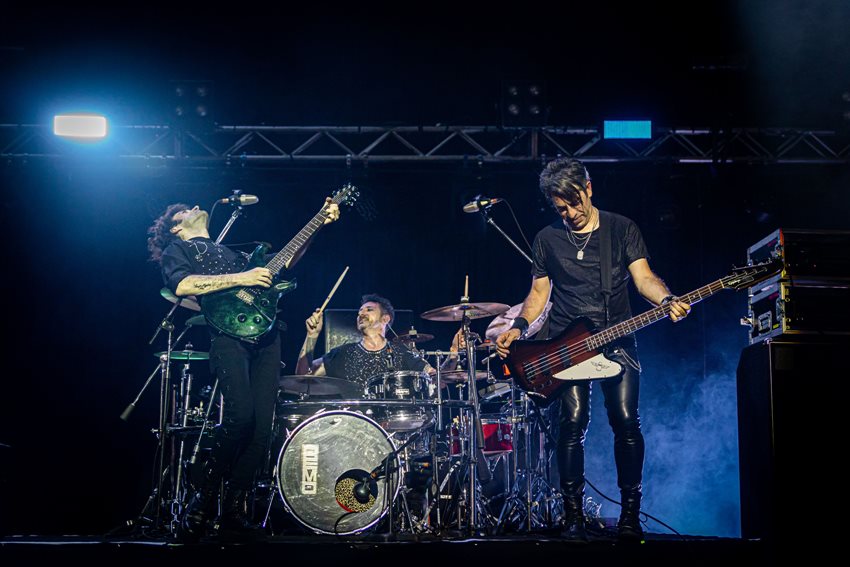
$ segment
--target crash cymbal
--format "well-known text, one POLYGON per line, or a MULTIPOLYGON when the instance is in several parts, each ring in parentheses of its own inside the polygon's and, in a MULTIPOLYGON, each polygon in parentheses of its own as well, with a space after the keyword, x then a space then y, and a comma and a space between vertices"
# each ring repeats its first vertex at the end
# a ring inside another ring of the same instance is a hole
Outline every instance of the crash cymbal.
POLYGON ((409 332, 402 335, 395 337, 392 342, 395 343, 399 343, 403 342, 408 343, 420 343, 429 341, 434 339, 434 335, 423 333, 413 332, 409 332))
POLYGON ((363 396, 363 388, 355 383, 344 379, 324 376, 304 375, 288 375, 279 377, 279 386, 284 392, 311 396, 340 396, 344 398, 358 398, 363 396))
POLYGON ((470 319, 475 319, 496 316, 508 310, 510 306, 502 303, 484 302, 476 303, 465 303, 437 308, 428 311, 420 315, 424 319, 436 321, 462 321, 465 312, 470 319))
POLYGON ((176 303, 180 300, 180 306, 187 308, 194 311, 201 311, 200 306, 194 296, 189 296, 180 298, 175 295, 167 288, 162 288, 160 292, 162 297, 172 303, 176 303))
POLYGON ((187 319, 185 325, 188 326, 202 326, 206 325, 205 317, 201 314, 194 316, 187 319))
MULTIPOLYGON (((498 316, 489 324, 485 333, 486 338, 494 342, 498 336, 511 328, 516 317, 518 317, 522 309, 523 304, 517 304, 505 312, 498 316)), ((525 336, 530 337, 537 333, 540 329, 545 321, 552 306, 552 302, 547 302, 543 312, 537 319, 530 323, 525 336)))
MULTIPOLYGON (((468 370, 453 370, 451 371, 444 371, 440 373, 442 382, 447 383, 451 383, 466 382, 468 379, 468 370)), ((475 377, 476 381, 479 380, 488 379, 490 375, 487 371, 475 371, 475 377)))
MULTIPOLYGON (((172 351, 171 356, 171 360, 209 360, 209 352, 191 351, 187 351, 172 351)), ((165 351, 153 354, 158 358, 167 355, 165 351)))

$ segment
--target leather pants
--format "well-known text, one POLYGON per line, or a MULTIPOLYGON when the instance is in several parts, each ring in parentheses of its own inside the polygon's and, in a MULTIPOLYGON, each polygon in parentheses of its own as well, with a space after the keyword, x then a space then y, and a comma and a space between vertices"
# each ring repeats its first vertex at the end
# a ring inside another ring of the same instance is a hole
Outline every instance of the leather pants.
MULTIPOLYGON (((625 370, 621 377, 598 381, 603 393, 609 422, 614 434, 614 447, 618 484, 621 491, 632 492, 640 490, 644 457, 644 440, 641 432, 638 412, 639 382, 640 371, 628 362, 622 355, 615 354, 608 357, 624 365, 625 370)), ((590 419, 590 404, 591 382, 578 382, 564 388, 560 398, 558 450, 557 454, 562 489, 566 495, 577 496, 584 493, 584 442, 590 419)), ((635 349, 627 349, 627 355, 637 361, 635 349)))

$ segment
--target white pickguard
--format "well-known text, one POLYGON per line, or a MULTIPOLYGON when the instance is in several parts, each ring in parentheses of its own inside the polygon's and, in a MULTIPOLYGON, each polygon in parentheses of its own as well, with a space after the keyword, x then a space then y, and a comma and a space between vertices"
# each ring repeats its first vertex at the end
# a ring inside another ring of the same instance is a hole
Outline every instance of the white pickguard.
POLYGON ((554 374, 555 378, 566 381, 577 380, 589 380, 609 378, 617 376, 622 373, 623 369, 622 365, 608 359, 601 353, 595 356, 571 367, 554 374))

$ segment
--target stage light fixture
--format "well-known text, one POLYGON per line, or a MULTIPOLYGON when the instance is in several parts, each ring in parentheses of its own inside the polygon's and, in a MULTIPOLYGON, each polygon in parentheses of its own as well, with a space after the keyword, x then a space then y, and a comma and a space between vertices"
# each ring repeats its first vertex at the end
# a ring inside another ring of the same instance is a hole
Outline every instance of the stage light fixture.
POLYGON ((603 139, 651 139, 652 135, 652 124, 651 120, 605 120, 603 124, 603 139))
POLYGON ((96 140, 105 138, 108 133, 108 122, 105 116, 88 113, 74 113, 70 114, 65 114, 55 115, 53 121, 53 131, 54 135, 61 137, 78 140, 96 140))
POLYGON ((501 106, 502 127, 541 127, 545 125, 547 116, 547 105, 545 84, 541 81, 506 81, 502 83, 501 106))
POLYGON ((214 127, 212 120, 212 97, 213 85, 212 81, 200 80, 171 81, 172 97, 172 107, 173 125, 178 128, 199 132, 210 130, 214 127))

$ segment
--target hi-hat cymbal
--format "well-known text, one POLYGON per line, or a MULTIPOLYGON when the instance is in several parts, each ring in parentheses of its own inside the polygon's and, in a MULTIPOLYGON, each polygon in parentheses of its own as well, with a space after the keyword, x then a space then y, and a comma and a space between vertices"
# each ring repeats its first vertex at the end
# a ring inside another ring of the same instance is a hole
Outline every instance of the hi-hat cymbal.
POLYGON ((172 293, 169 289, 164 287, 160 292, 162 297, 172 303, 176 303, 180 302, 180 306, 187 308, 191 310, 201 312, 201 307, 194 296, 178 297, 172 293))
POLYGON ((188 326, 202 326, 206 325, 206 321, 204 315, 200 314, 189 318, 186 320, 185 325, 188 326))
POLYGON ((408 343, 420 343, 429 341, 434 339, 434 335, 424 333, 408 332, 408 333, 395 337, 393 340, 394 343, 399 343, 403 342, 408 343))
MULTIPOLYGON (((518 304, 511 307, 510 309, 498 316, 489 324, 485 333, 485 337, 491 341, 495 341, 499 335, 510 329, 515 319, 521 312, 523 304, 518 304)), ((525 335, 527 337, 531 337, 539 331, 545 321, 552 306, 552 302, 547 302, 543 312, 538 318, 531 322, 525 335)))
POLYGON ((475 319, 496 316, 508 310, 510 306, 506 304, 490 302, 479 302, 477 303, 464 303, 455 305, 451 305, 430 310, 420 315, 424 319, 436 321, 461 321, 465 314, 471 319, 475 319))
MULTIPOLYGON (((191 351, 172 351, 171 356, 171 360, 209 360, 209 352, 191 351)), ((164 351, 153 354, 158 358, 166 355, 166 351, 164 351)))
POLYGON ((325 376, 303 375, 288 375, 279 377, 279 386, 284 392, 312 396, 333 396, 338 395, 344 398, 358 398, 363 396, 362 387, 353 382, 343 379, 325 376))
MULTIPOLYGON (((442 382, 449 383, 466 382, 468 379, 468 370, 453 370, 451 371, 442 371, 440 374, 442 382)), ((490 375, 487 371, 475 371, 475 380, 489 379, 490 375)))

